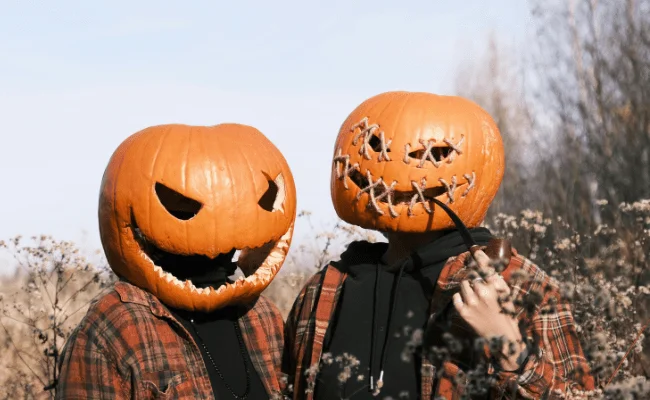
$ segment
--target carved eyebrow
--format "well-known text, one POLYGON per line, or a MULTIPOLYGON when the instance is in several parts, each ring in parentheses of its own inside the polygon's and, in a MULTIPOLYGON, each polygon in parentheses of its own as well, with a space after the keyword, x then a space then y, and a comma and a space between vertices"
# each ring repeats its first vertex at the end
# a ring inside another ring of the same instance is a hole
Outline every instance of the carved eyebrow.
POLYGON ((280 172, 275 179, 271 179, 265 172, 264 174, 267 179, 268 187, 258 202, 261 208, 267 211, 272 212, 279 211, 284 213, 284 202, 286 198, 286 188, 283 174, 280 172))
POLYGON ((203 205, 202 203, 186 196, 174 190, 159 182, 156 182, 155 187, 155 193, 160 202, 169 213, 176 218, 182 220, 188 220, 194 217, 199 212, 203 205))

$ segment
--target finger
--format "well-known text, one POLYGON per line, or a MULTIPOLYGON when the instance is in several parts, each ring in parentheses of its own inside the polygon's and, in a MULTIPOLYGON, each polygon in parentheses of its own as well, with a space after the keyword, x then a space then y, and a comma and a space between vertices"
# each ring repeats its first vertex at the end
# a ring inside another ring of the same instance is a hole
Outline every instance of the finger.
POLYGON ((486 255, 484 251, 479 248, 476 248, 472 253, 473 258, 475 259, 481 268, 488 268, 490 265, 490 260, 489 256, 486 255))
POLYGON ((465 305, 464 306, 463 300, 460 293, 459 294, 458 292, 453 295, 453 300, 454 306, 459 313, 461 313, 465 305))
POLYGON ((515 308, 514 303, 511 301, 502 301, 500 305, 503 311, 509 314, 514 314, 516 309, 515 308))
POLYGON ((477 277, 471 280, 471 285, 473 288, 477 285, 475 284, 481 283, 485 284, 485 280, 484 279, 480 277, 477 277))
POLYGON ((509 285, 505 282, 504 278, 499 274, 494 274, 486 279, 487 282, 493 284, 494 287, 499 294, 509 295, 510 293, 510 289, 509 285))
POLYGON ((479 273, 487 278, 496 275, 497 271, 491 265, 490 257, 481 249, 477 249, 471 254, 478 265, 479 273))
POLYGON ((474 291, 477 297, 483 301, 486 302, 493 299, 497 299, 496 290, 492 284, 487 283, 481 279, 474 282, 474 291))
POLYGON ((478 299, 470 285, 469 281, 465 280, 461 282, 460 292, 465 305, 472 306, 478 304, 478 299))

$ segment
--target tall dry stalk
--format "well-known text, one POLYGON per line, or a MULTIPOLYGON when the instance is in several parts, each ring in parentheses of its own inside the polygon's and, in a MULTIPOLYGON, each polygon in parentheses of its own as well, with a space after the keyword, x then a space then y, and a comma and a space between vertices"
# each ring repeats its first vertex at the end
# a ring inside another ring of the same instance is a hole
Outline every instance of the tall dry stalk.
POLYGON ((84 315, 88 305, 108 288, 114 277, 105 268, 93 266, 72 242, 58 241, 49 236, 33 237, 28 244, 19 236, 7 241, 0 241, 0 249, 12 255, 17 267, 14 277, 6 280, 0 284, 0 337, 5 355, 0 362, 0 397, 5 399, 28 398, 53 398, 56 392, 61 351, 72 330, 84 315))

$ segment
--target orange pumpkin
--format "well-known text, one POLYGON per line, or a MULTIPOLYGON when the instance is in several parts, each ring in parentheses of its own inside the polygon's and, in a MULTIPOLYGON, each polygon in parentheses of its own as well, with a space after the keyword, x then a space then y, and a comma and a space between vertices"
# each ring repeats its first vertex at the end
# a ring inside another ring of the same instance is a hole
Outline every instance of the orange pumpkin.
POLYGON ((110 266, 117 275, 133 284, 150 292, 167 305, 182 309, 209 312, 227 305, 250 302, 268 286, 284 262, 291 240, 296 211, 296 196, 292 174, 282 154, 264 135, 253 127, 236 124, 225 124, 206 127, 174 124, 150 127, 134 134, 123 142, 114 153, 103 176, 99 204, 99 222, 101 239, 110 266), (190 280, 182 281, 154 262, 160 254, 191 257, 202 256, 213 259, 234 249, 242 250, 238 265, 246 275, 235 282, 217 288, 197 288, 190 280))
POLYGON ((331 195, 337 213, 341 219, 361 227, 387 232, 422 232, 449 229, 455 226, 448 216, 431 199, 435 198, 447 204, 469 228, 481 224, 502 180, 505 164, 502 140, 497 126, 488 113, 476 104, 464 98, 417 92, 387 92, 375 96, 365 101, 352 112, 342 125, 335 145, 331 183, 331 195))

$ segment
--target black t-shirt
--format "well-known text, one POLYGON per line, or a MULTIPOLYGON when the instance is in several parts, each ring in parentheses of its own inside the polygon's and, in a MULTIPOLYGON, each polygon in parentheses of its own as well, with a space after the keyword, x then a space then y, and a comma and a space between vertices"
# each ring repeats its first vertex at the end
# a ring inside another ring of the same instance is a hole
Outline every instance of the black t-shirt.
MULTIPOLYGON (((189 332, 200 350, 212 387, 216 400, 227 400, 236 399, 233 392, 240 397, 245 393, 248 379, 250 388, 247 399, 256 400, 264 400, 269 398, 264 386, 252 363, 250 356, 241 336, 236 331, 238 321, 245 311, 243 307, 226 307, 210 313, 192 312, 170 308, 171 313, 189 332)), ((179 256, 171 255, 156 261, 180 280, 190 279, 195 286, 200 288, 211 287, 216 289, 227 282, 236 269, 236 265, 231 261, 235 250, 214 259, 200 256, 179 256)))
POLYGON ((232 395, 232 391, 240 397, 245 393, 246 388, 247 374, 250 381, 250 387, 248 399, 269 399, 268 395, 262 382, 252 363, 250 356, 241 337, 238 337, 235 326, 241 313, 241 308, 229 307, 210 313, 187 312, 180 310, 171 310, 173 314, 192 336, 199 348, 211 382, 216 400, 224 400, 237 399, 232 395), (210 359, 208 352, 212 358, 222 376, 217 372, 210 359), (194 319, 194 325, 189 321, 194 319), (230 390, 226 385, 230 385, 230 390))

